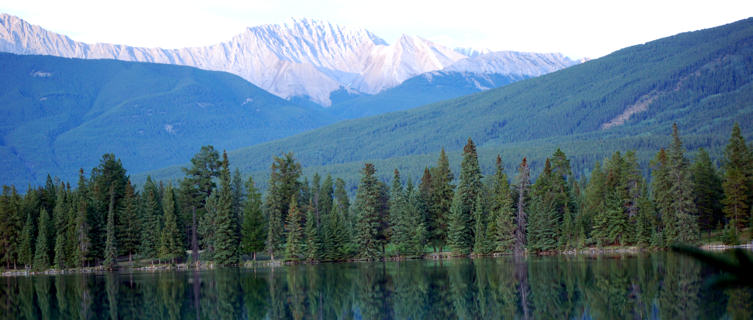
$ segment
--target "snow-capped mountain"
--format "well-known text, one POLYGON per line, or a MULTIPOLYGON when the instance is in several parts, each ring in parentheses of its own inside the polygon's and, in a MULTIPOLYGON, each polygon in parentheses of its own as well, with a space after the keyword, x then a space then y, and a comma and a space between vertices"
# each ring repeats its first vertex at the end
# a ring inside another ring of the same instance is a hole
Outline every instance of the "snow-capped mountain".
POLYGON ((525 75, 539 75, 577 63, 558 54, 498 53, 466 49, 452 49, 418 37, 405 35, 392 45, 367 30, 340 26, 321 21, 308 19, 292 20, 283 24, 251 27, 228 41, 211 46, 176 49, 144 48, 102 43, 90 44, 74 41, 66 36, 51 32, 11 15, 0 14, 0 51, 22 54, 35 54, 90 59, 110 59, 183 65, 233 73, 266 90, 283 98, 304 97, 323 106, 330 106, 330 93, 342 88, 368 94, 374 94, 395 86, 416 75, 439 70, 525 75))

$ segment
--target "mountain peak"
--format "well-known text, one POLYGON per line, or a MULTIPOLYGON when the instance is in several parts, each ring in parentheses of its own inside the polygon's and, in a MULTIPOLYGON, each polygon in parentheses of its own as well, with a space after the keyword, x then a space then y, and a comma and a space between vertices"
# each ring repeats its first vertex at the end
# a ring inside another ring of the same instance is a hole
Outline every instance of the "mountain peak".
MULTIPOLYGON (((304 97, 323 106, 329 106, 331 93, 340 89, 353 90, 363 93, 374 94, 397 85, 409 78, 427 72, 441 70, 455 64, 454 70, 460 70, 464 66, 478 70, 500 73, 516 68, 499 63, 517 63, 523 60, 507 59, 491 63, 485 60, 469 64, 456 64, 470 57, 481 56, 449 48, 417 36, 403 35, 392 45, 366 29, 343 26, 312 18, 292 18, 280 24, 270 24, 251 27, 228 41, 211 46, 176 49, 144 48, 107 44, 90 44, 74 41, 65 36, 51 32, 11 15, 3 14, 0 18, 0 51, 21 54, 36 54, 89 59, 110 59, 183 65, 233 73, 262 88, 283 98, 304 97)), ((558 69, 563 64, 558 61, 541 59, 539 63, 550 63, 552 68, 540 70, 558 69)))

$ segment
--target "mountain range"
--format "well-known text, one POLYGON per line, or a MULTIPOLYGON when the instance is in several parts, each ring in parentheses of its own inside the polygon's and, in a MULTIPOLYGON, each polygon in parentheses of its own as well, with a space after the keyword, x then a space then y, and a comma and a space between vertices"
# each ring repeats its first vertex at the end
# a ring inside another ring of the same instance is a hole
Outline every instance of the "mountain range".
POLYGON ((452 49, 416 36, 403 35, 392 45, 365 29, 346 27, 311 19, 293 19, 285 24, 265 25, 248 28, 228 41, 209 46, 177 49, 143 48, 112 44, 90 44, 78 42, 8 14, 0 14, 0 51, 19 54, 33 54, 88 59, 109 59, 182 65, 233 73, 271 93, 286 99, 296 98, 308 100, 325 107, 333 105, 331 94, 344 90, 356 95, 372 95, 394 87, 415 76, 434 71, 460 72, 482 74, 494 74, 515 78, 538 76, 579 63, 560 54, 512 52, 491 52, 487 50, 452 49))
MULTIPOLYGON (((477 144, 483 172, 490 173, 496 154, 502 154, 509 175, 515 175, 515 167, 526 156, 534 172, 542 168, 545 159, 560 147, 568 156, 576 176, 587 175, 597 161, 602 161, 616 151, 635 151, 643 170, 649 171, 649 161, 659 149, 669 145, 672 124, 676 123, 690 158, 699 147, 707 148, 714 159, 720 159, 733 125, 737 121, 749 142, 753 135, 753 17, 716 28, 684 33, 620 50, 606 56, 539 77, 520 81, 501 87, 412 109, 338 123, 289 137, 229 152, 230 162, 245 172, 256 174, 255 181, 263 183, 272 157, 292 151, 310 175, 315 171, 346 178, 351 188, 356 185, 364 162, 374 162, 382 180, 388 181, 396 167, 405 179, 419 179, 425 167, 434 163, 441 148, 446 149, 456 170, 463 147, 470 136, 477 144)), ((178 166, 147 173, 158 179, 169 180, 182 176, 178 166)), ((143 182, 143 174, 135 178, 143 182)))

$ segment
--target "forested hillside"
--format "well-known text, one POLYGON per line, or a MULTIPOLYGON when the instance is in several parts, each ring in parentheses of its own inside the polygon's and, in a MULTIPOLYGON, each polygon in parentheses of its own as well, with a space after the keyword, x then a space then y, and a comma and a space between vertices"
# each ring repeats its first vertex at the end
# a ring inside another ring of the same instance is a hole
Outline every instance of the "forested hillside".
MULTIPOLYGON (((435 158, 437 150, 443 147, 450 151, 460 150, 469 136, 477 143, 482 164, 490 168, 494 155, 501 152, 506 158, 517 159, 528 156, 534 170, 541 170, 545 156, 558 147, 569 150, 575 174, 579 176, 616 150, 635 150, 639 161, 645 164, 658 147, 666 144, 671 124, 676 122, 683 130, 683 135, 690 152, 704 146, 715 160, 719 158, 720 150, 733 123, 738 120, 744 136, 749 138, 753 131, 753 18, 714 28, 686 33, 623 49, 604 57, 536 78, 517 82, 500 88, 405 111, 339 123, 299 135, 230 152, 230 159, 244 171, 262 174, 273 156, 292 151, 305 167, 313 171, 342 173, 351 186, 355 183, 360 162, 369 160, 382 170, 381 179, 388 179, 387 169, 397 167, 416 180, 425 165, 425 159, 435 158)), ((181 173, 175 167, 151 173, 156 177, 174 179, 181 173)))
POLYGON ((28 184, 42 184, 47 173, 69 180, 74 179, 77 168, 94 166, 102 153, 117 152, 125 165, 135 172, 154 169, 187 161, 199 146, 210 143, 229 150, 287 136, 333 122, 331 117, 319 111, 296 106, 265 91, 234 75, 177 66, 104 60, 82 60, 43 56, 23 56, 0 53, 0 181, 25 189, 28 184))

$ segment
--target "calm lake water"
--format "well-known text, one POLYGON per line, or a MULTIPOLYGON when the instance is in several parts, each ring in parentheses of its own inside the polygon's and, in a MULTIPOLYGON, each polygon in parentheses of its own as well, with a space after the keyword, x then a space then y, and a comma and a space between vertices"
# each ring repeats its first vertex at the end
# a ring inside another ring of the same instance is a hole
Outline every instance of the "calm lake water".
POLYGON ((0 314, 3 319, 345 319, 487 319, 512 318, 559 319, 697 319, 753 319, 753 296, 750 291, 741 289, 720 291, 705 287, 703 282, 714 273, 693 260, 670 253, 644 255, 584 257, 534 257, 517 262, 511 257, 477 259, 305 265, 253 269, 228 269, 198 272, 114 273, 79 275, 18 277, 0 278, 0 314))

